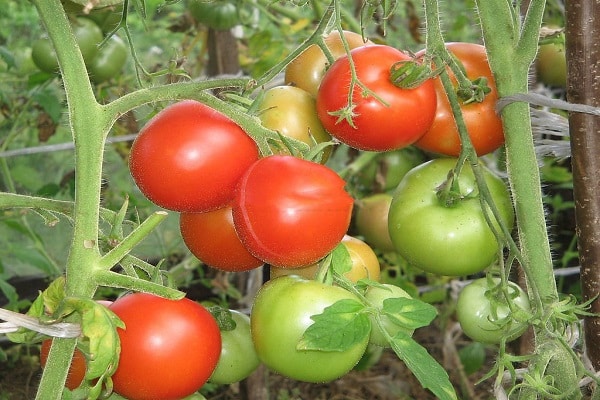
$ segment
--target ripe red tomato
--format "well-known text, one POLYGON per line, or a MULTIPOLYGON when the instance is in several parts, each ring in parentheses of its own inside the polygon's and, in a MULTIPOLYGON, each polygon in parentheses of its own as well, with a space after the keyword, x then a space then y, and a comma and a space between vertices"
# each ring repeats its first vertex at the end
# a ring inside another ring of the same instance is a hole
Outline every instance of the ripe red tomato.
POLYGON ((233 221, 231 205, 219 209, 203 213, 180 213, 180 231, 185 244, 194 255, 208 266, 230 272, 251 270, 260 266, 264 263, 255 257, 244 247, 236 233, 233 221))
MULTIPOLYGON (((318 88, 325 73, 329 65, 327 58, 319 46, 313 44, 305 50, 286 67, 285 72, 285 83, 298 87, 310 93, 313 97, 317 97, 318 88)), ((342 42, 340 33, 336 30, 327 35, 324 40, 327 47, 331 52, 335 60, 347 54, 342 42)), ((372 42, 364 40, 361 34, 349 31, 344 31, 343 34, 347 42, 350 49, 372 44, 372 42)))
POLYGON ((259 156, 256 144, 238 125, 219 112, 199 102, 186 100, 174 104, 164 109, 145 125, 132 145, 129 163, 132 176, 140 189, 152 202, 164 208, 181 212, 203 212, 213 210, 224 206, 230 202, 237 182, 245 171, 259 156))
POLYGON ((175 301, 144 293, 134 293, 117 299, 109 308, 126 324, 126 329, 118 329, 121 345, 121 352, 118 367, 112 378, 115 392, 130 400, 177 400, 196 392, 209 378, 216 366, 221 352, 221 336, 217 322, 203 306, 189 299, 175 301))
POLYGON ((239 183, 233 204, 233 218, 236 230, 242 242, 254 256, 274 266, 293 268, 308 265, 314 263, 326 255, 341 241, 349 226, 354 199, 344 190, 345 181, 329 168, 317 163, 286 155, 276 155, 260 159, 249 168, 239 183))
MULTIPOLYGON (((68 389, 73 390, 80 386, 85 376, 86 370, 86 361, 85 357, 81 351, 76 348, 69 368, 67 379, 65 385, 68 389)), ((50 348, 52 343, 52 339, 47 339, 42 342, 40 352, 40 363, 42 368, 44 368, 46 364, 50 348)))
POLYGON ((310 317, 322 313, 324 309, 341 300, 359 300, 355 295, 339 287, 327 285, 317 281, 303 279, 297 276, 283 276, 266 282, 258 292, 251 310, 251 333, 259 359, 271 370, 296 380, 315 383, 331 381, 344 375, 358 363, 365 351, 368 341, 368 336, 344 351, 332 351, 298 350, 297 346, 306 329, 315 322, 310 317))
POLYGON ((345 56, 337 60, 326 73, 321 83, 317 96, 317 112, 324 127, 330 134, 349 146, 363 150, 385 151, 403 148, 417 141, 429 128, 435 116, 436 96, 433 80, 429 79, 415 89, 402 89, 392 83, 390 76, 390 70, 395 63, 406 61, 413 61, 411 57, 397 49, 384 45, 371 45, 355 49, 350 52, 355 67, 357 78, 371 93, 367 93, 363 87, 355 85, 352 100, 354 104, 353 113, 353 126, 346 119, 330 114, 347 107, 352 75, 349 59, 345 56))
MULTIPOLYGON (((462 64, 468 78, 473 80, 482 77, 487 78, 491 92, 487 94, 482 102, 472 102, 468 104, 461 104, 461 109, 469 135, 478 155, 481 156, 494 151, 504 144, 504 136, 502 122, 499 116, 495 111, 495 107, 498 96, 493 75, 488 64, 485 48, 479 44, 455 42, 445 45, 448 49, 462 64)), ((434 80, 437 93, 437 110, 435 119, 426 134, 416 142, 415 146, 427 151, 457 157, 460 152, 461 146, 458 131, 449 101, 439 78, 434 80)), ((419 52, 416 56, 422 56, 424 52, 419 52)), ((451 78, 456 82, 454 77, 451 73, 451 78)))

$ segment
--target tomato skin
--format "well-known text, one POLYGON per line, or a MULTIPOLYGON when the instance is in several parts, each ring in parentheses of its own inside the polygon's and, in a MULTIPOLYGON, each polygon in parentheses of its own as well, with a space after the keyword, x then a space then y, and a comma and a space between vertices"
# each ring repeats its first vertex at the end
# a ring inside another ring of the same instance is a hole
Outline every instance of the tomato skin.
MULTIPOLYGON (((304 51, 286 67, 284 80, 286 84, 293 85, 306 91, 314 97, 316 97, 320 83, 329 65, 327 58, 323 52, 318 46, 313 44, 304 51)), ((338 59, 346 54, 341 38, 340 33, 336 30, 327 35, 324 40, 326 45, 331 52, 334 59, 338 59)), ((349 31, 343 31, 343 34, 347 41, 350 49, 372 44, 370 41, 365 41, 361 34, 349 31)))
POLYGON ((390 207, 392 200, 392 195, 388 193, 380 193, 371 195, 359 200, 357 204, 354 223, 358 234, 363 237, 366 243, 383 252, 393 252, 395 249, 390 236, 388 226, 388 216, 390 207))
MULTIPOLYGON (((498 297, 498 303, 493 305, 488 296, 490 285, 487 278, 480 278, 466 285, 460 292, 457 300, 456 315, 465 335, 478 342, 492 344, 498 344, 504 336, 509 342, 519 337, 524 333, 528 326, 527 322, 511 321, 508 325, 500 326, 494 322, 507 317, 511 312, 505 299, 498 297)), ((515 296, 513 300, 515 305, 525 311, 530 311, 531 307, 528 297, 524 290, 515 283, 509 282, 509 293, 515 296)), ((492 278, 492 285, 498 285, 501 278, 492 278)))
POLYGON ((236 325, 235 329, 227 331, 221 331, 222 344, 222 348, 218 363, 216 368, 209 379, 210 382, 218 384, 229 384, 241 381, 247 377, 258 368, 260 361, 255 351, 250 329, 250 317, 236 310, 230 310, 232 319, 235 321, 236 325))
MULTIPOLYGON (((276 86, 266 91, 258 106, 258 116, 264 127, 280 132, 281 135, 299 140, 312 147, 316 144, 331 140, 331 136, 326 132, 317 116, 315 100, 309 93, 302 89, 292 86, 276 86)), ((286 146, 271 146, 276 154, 289 154, 286 146)), ((331 150, 327 149, 321 162, 324 163, 327 159, 331 150)))
POLYGON ((349 226, 353 205, 353 199, 344 189, 345 181, 329 168, 317 163, 286 155, 275 155, 260 159, 251 166, 239 182, 233 204, 233 218, 235 227, 241 241, 254 256, 274 266, 290 268, 305 266, 315 263, 331 251, 341 241, 349 226))
MULTIPOLYGON (((389 298, 412 298, 406 291, 399 287, 391 284, 384 284, 383 287, 376 287, 372 286, 368 288, 365 294, 365 299, 380 310, 383 309, 383 301, 389 298)), ((372 329, 369 340, 370 344, 382 347, 391 347, 383 332, 377 324, 373 315, 370 315, 372 329)), ((392 337, 401 331, 412 336, 414 332, 413 330, 405 329, 393 323, 387 316, 382 314, 381 317, 383 327, 392 337)))
POLYGON ((126 329, 118 329, 121 345, 121 352, 118 366, 112 378, 115 392, 131 400, 177 400, 196 392, 209 378, 217 364, 221 350, 221 335, 216 321, 210 313, 201 305, 188 299, 183 299, 175 301, 144 293, 133 293, 117 299, 109 308, 126 324, 126 329))
POLYGON ((264 263, 255 257, 244 247, 236 233, 233 221, 231 205, 203 213, 180 213, 180 231, 185 244, 196 257, 208 266, 230 272, 246 271, 260 267, 264 263))
POLYGON ((171 105, 164 109, 145 125, 132 145, 129 162, 130 171, 134 180, 143 194, 160 207, 181 212, 204 212, 223 207, 231 201, 237 182, 246 170, 259 156, 256 144, 240 127, 223 114, 201 103, 189 99, 171 105))
MULTIPOLYGON (((504 136, 502 122, 500 116, 496 113, 495 108, 498 96, 494 78, 488 63, 485 47, 472 43, 454 42, 446 44, 447 49, 462 62, 468 78, 473 80, 482 77, 486 78, 491 92, 487 94, 482 102, 473 102, 469 104, 461 104, 461 109, 471 141, 478 155, 481 156, 493 152, 504 144, 504 136)), ((416 147, 426 151, 456 157, 460 154, 461 146, 460 139, 451 107, 440 79, 435 78, 435 87, 437 94, 437 109, 435 119, 426 134, 415 143, 416 147)), ((456 81, 452 73, 450 76, 456 86, 456 81)), ((417 57, 424 55, 423 51, 417 53, 417 57)))
POLYGON ((277 278, 266 283, 258 292, 251 313, 251 332, 258 356, 267 367, 280 374, 296 380, 315 383, 326 382, 339 378, 352 369, 362 357, 368 342, 368 338, 345 351, 339 352, 300 351, 295 348, 306 329, 313 323, 310 316, 322 313, 325 308, 342 299, 358 299, 354 295, 344 289, 291 275, 277 278))
MULTIPOLYGON (((475 178, 469 165, 465 165, 458 180, 462 195, 467 196, 452 207, 442 205, 436 195, 436 189, 446 181, 448 173, 456 164, 456 158, 441 158, 429 161, 411 170, 403 179, 394 193, 388 218, 390 236, 397 252, 412 265, 430 273, 451 276, 467 275, 479 272, 491 265, 496 260, 498 253, 498 243, 484 217, 478 196, 467 197, 477 193, 475 178)), ((514 214, 508 189, 502 180, 494 175, 482 166, 487 184, 504 222, 508 228, 512 229, 514 222, 514 214)))
MULTIPOLYGON (((76 348, 69 368, 67 379, 65 385, 68 389, 73 390, 79 387, 83 381, 85 376, 87 366, 85 356, 79 349, 76 348)), ((46 364, 49 351, 52 343, 52 339, 47 339, 42 342, 40 350, 40 363, 43 369, 46 364)))
POLYGON ((353 122, 355 127, 351 126, 347 120, 338 121, 339 117, 330 114, 347 106, 351 80, 351 70, 348 56, 341 57, 329 69, 322 80, 317 96, 317 111, 322 124, 330 134, 349 146, 362 150, 384 151, 395 150, 409 146, 420 138, 429 128, 435 116, 436 96, 433 80, 429 79, 415 89, 402 89, 394 85, 390 79, 390 70, 395 63, 413 60, 408 55, 392 47, 384 45, 374 45, 357 48, 350 52, 355 65, 357 77, 361 83, 386 102, 387 106, 371 94, 367 96, 361 87, 355 85, 352 100, 355 105, 353 122))
POLYGON ((90 77, 94 83, 98 83, 105 82, 112 78, 116 77, 123 68, 127 59, 128 53, 127 47, 121 38, 114 34, 103 47, 99 51, 90 66, 90 77))

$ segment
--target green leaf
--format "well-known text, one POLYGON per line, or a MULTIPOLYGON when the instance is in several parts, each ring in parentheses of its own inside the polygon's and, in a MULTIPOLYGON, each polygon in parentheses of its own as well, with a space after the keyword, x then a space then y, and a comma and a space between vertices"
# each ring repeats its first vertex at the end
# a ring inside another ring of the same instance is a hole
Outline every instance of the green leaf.
POLYGON ((420 345, 404 332, 398 332, 391 342, 392 348, 396 354, 407 366, 412 372, 421 384, 423 388, 429 389, 440 400, 457 400, 457 396, 447 373, 443 367, 429 354, 425 348, 420 345))
POLYGON ((340 243, 334 249, 331 254, 331 262, 334 272, 339 275, 343 275, 344 274, 352 269, 352 260, 347 248, 344 244, 340 243))
POLYGON ((485 351, 485 347, 482 343, 476 342, 471 342, 471 343, 462 348, 458 352, 458 354, 465 371, 468 375, 472 374, 480 370, 484 365, 486 356, 485 351))
POLYGON ((362 312, 365 308, 363 304, 355 300, 349 299, 343 299, 324 309, 323 313, 311 316, 314 323, 307 328, 297 346, 297 350, 315 350, 319 351, 332 352, 336 351, 340 352, 345 351, 357 344, 364 341, 370 333, 371 326, 368 316, 362 312))
POLYGON ((4 46, 0 46, 0 59, 4 61, 7 65, 7 69, 16 68, 16 63, 14 55, 4 46))
MULTIPOLYGON (((61 276, 53 281, 44 291, 42 295, 44 307, 48 314, 52 314, 56 312, 62 305, 61 303, 65 297, 65 277, 61 276)), ((66 314, 60 315, 59 317, 66 315, 72 311, 70 311, 66 314)))
POLYGON ((430 324, 435 318, 437 314, 436 308, 430 304, 424 302, 420 300, 412 298, 388 298, 383 301, 383 305, 382 312, 391 320, 396 324, 413 330, 430 324))
POLYGON ((63 105, 60 99, 58 99, 54 93, 48 89, 36 91, 33 96, 35 100, 44 110, 51 118, 55 123, 59 122, 63 112, 63 105))

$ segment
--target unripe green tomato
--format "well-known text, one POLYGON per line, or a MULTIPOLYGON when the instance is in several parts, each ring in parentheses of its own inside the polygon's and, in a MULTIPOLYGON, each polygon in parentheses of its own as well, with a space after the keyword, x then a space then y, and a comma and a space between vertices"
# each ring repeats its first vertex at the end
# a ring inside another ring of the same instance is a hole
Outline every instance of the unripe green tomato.
POLYGON ((41 38, 34 41, 32 45, 32 49, 31 56, 33 62, 40 70, 45 72, 54 73, 58 72, 58 61, 53 47, 49 39, 45 38, 41 38))
POLYGON ((388 226, 388 215, 393 196, 387 193, 380 193, 363 198, 357 202, 357 210, 355 216, 355 226, 359 235, 363 237, 366 243, 383 252, 394 252, 395 249, 390 236, 388 226))
POLYGON ((250 317, 236 310, 230 310, 232 318, 237 325, 233 330, 225 331, 221 331, 222 346, 221 350, 221 354, 215 370, 210 377, 209 381, 216 384, 229 384, 241 381, 247 377, 256 370, 260 363, 254 347, 250 330, 250 317))
POLYGON ((101 29, 104 34, 106 34, 114 30, 118 25, 121 21, 123 10, 123 4, 116 5, 93 10, 89 14, 84 16, 85 17, 90 19, 96 23, 101 29))
POLYGON ((566 56, 564 47, 554 43, 549 43, 540 46, 537 56, 536 65, 536 72, 538 80, 547 85, 565 88, 566 84, 567 67, 566 62, 566 56))
MULTIPOLYGON (((380 310, 383 309, 383 301, 389 298, 412 298, 406 291, 399 287, 391 284, 384 284, 384 288, 371 286, 366 291, 365 296, 368 301, 380 310)), ((369 342, 371 344, 383 347, 390 347, 389 343, 381 329, 376 322, 375 317, 376 316, 370 315, 371 323, 372 327, 369 342)), ((389 335, 393 337, 399 332, 403 332, 411 336, 415 331, 401 327, 393 323, 388 316, 381 314, 382 325, 389 335)))
POLYGON ((189 11, 198 22, 216 30, 228 30, 239 24, 239 17, 236 5, 226 0, 190 0, 188 4, 189 11))
POLYGON ((117 76, 122 70, 128 55, 128 50, 126 44, 117 35, 113 35, 101 49, 92 62, 90 66, 90 78, 96 83, 101 83, 117 76))

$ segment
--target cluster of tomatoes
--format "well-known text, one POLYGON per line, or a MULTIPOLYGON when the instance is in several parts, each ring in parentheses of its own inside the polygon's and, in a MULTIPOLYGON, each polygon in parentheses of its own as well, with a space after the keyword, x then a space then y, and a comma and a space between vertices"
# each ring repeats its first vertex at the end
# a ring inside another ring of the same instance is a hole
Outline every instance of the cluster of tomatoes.
MULTIPOLYGON (((319 163, 292 155, 283 143, 272 143, 272 155, 261 155, 254 141, 229 117, 192 99, 171 104, 153 117, 132 144, 129 163, 131 174, 141 192, 156 205, 179 213, 182 238, 192 253, 207 265, 228 272, 247 271, 268 264, 272 275, 256 295, 250 317, 233 311, 220 324, 200 305, 187 300, 172 301, 145 294, 126 295, 108 307, 126 323, 127 330, 119 330, 122 357, 113 379, 115 391, 130 399, 177 399, 193 393, 208 380, 228 384, 245 378, 261 363, 277 373, 305 382, 324 382, 339 378, 356 366, 369 346, 389 347, 391 338, 410 336, 419 325, 391 312, 389 299, 414 299, 398 286, 380 283, 378 252, 396 252, 414 266, 430 273, 452 276, 472 275, 494 264, 500 251, 497 239, 484 214, 473 172, 467 164, 453 179, 449 178, 461 146, 449 104, 438 80, 431 78, 417 86, 403 89, 390 80, 390 71, 421 61, 391 47, 363 41, 360 35, 344 32, 352 57, 347 57, 337 31, 324 39, 335 62, 328 68, 328 59, 318 46, 311 46, 286 68, 286 85, 269 89, 258 100, 258 118, 264 126, 315 147, 334 138, 360 152, 379 152, 390 170, 403 171, 396 179, 383 182, 381 192, 356 200, 346 190, 347 182, 325 164, 332 151, 330 147, 323 151, 319 163), (362 306, 340 314, 362 314, 367 323, 359 325, 348 345, 328 351, 306 350, 306 333, 319 314, 339 303, 362 306), (348 266, 338 279, 357 288, 358 294, 341 285, 326 283, 322 273, 342 245, 348 266), (398 155, 412 147, 431 155, 429 162, 416 156, 414 165, 403 167, 398 155), (361 238, 348 235, 353 220, 361 238), (164 340, 149 339, 162 331, 164 340), (178 327, 175 331, 158 326, 178 327), (151 306, 152 313, 141 312, 151 306)), ((491 90, 483 101, 461 104, 469 134, 479 156, 493 151, 503 144, 502 125, 494 110, 496 93, 483 46, 455 42, 447 47, 461 61, 468 79, 487 78, 491 90)), ((459 318, 467 334, 477 340, 491 342, 517 337, 526 326, 511 324, 507 306, 497 308, 486 293, 495 290, 497 281, 484 279, 470 288, 459 318), (486 303, 487 315, 472 308, 486 303)), ((512 230, 514 218, 510 195, 503 181, 482 166, 484 177, 503 225, 512 230)), ((515 287, 515 295, 524 298, 519 307, 527 308, 526 296, 515 287)), ((501 231, 497 221, 493 230, 501 231)))
MULTIPOLYGON (((83 6, 72 5, 71 17, 73 32, 77 43, 80 49, 92 81, 96 83, 101 83, 112 79, 121 72, 128 58, 128 50, 126 44, 117 34, 113 34, 103 43, 106 35, 110 33, 120 23, 122 12, 122 5, 109 7, 93 10, 85 15, 82 10, 83 6)), ((33 41, 31 56, 34 63, 41 71, 55 74, 59 71, 57 56, 50 40, 46 36, 33 41)))

